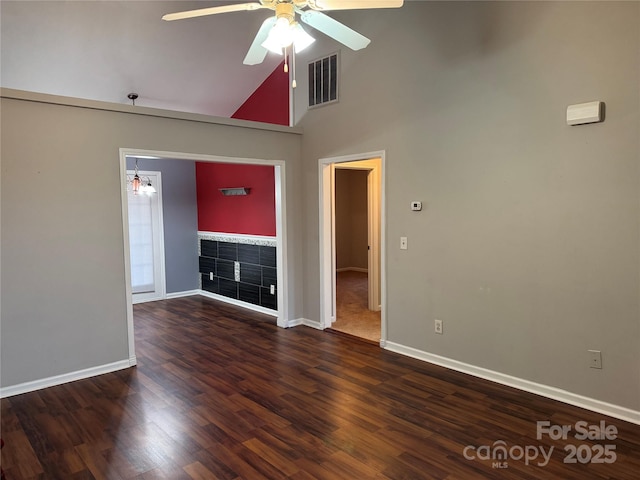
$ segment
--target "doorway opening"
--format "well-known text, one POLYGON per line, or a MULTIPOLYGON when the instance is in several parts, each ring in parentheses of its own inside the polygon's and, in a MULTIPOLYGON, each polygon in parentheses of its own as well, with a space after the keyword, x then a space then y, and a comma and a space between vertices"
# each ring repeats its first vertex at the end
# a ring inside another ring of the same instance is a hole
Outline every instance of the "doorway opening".
MULTIPOLYGON (((278 287, 275 292, 277 299, 277 307, 273 314, 279 327, 286 328, 295 324, 288 317, 288 299, 284 297, 288 289, 288 271, 286 241, 286 227, 285 162, 280 160, 270 160, 246 158, 226 157, 184 153, 120 148, 120 155, 121 197, 123 225, 123 235, 125 271, 125 291, 127 310, 129 361, 132 366, 136 364, 135 353, 133 304, 134 300, 132 285, 132 267, 129 253, 130 243, 130 234, 127 192, 127 157, 142 158, 153 160, 165 160, 207 162, 230 164, 263 165, 273 167, 275 187, 275 221, 276 227, 275 244, 276 280, 278 287)), ((165 290, 163 298, 168 298, 165 290)), ((202 291, 197 289, 194 294, 202 291)))
POLYGON ((320 229, 321 313, 320 328, 330 328, 378 342, 383 346, 386 339, 384 249, 384 224, 383 220, 384 202, 384 151, 356 155, 320 159, 320 229))
MULTIPOLYGON (((137 173, 154 185, 155 192, 151 194, 135 192, 131 189, 127 189, 128 220, 129 232, 129 246, 131 273, 132 303, 138 303, 163 299, 166 295, 166 288, 162 201, 161 172, 153 171, 138 171, 137 173)), ((127 170, 127 175, 131 177, 137 172, 133 170, 127 170)))

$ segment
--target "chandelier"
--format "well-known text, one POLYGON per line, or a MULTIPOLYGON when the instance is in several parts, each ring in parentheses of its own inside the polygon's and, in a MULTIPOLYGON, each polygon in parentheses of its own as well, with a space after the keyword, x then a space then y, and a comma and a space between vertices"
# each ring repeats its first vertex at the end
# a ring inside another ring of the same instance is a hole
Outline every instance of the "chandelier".
POLYGON ((138 195, 142 193, 149 195, 156 193, 156 189, 153 186, 149 177, 140 177, 139 173, 138 164, 138 159, 136 158, 135 162, 135 166, 134 175, 132 178, 127 174, 127 189, 133 192, 134 195, 138 195))

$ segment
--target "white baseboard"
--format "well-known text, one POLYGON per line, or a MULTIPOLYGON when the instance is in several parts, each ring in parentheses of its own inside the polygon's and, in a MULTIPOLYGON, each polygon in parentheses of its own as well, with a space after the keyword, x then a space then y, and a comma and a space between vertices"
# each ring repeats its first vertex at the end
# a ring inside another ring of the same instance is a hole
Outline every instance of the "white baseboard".
POLYGON ((600 413, 632 423, 640 425, 640 412, 624 407, 597 400, 560 389, 515 377, 501 373, 433 354, 392 342, 386 341, 384 348, 391 351, 457 371, 471 375, 528 392, 600 413))
POLYGON ((324 330, 324 328, 322 324, 318 321, 310 320, 311 319, 302 318, 302 324, 309 327, 320 330, 324 330))
POLYGON ((159 296, 155 297, 143 297, 141 298, 134 295, 132 297, 132 303, 133 305, 146 303, 164 300, 166 297, 159 296))
POLYGON ((135 357, 104 365, 89 368, 77 371, 23 383, 11 386, 0 388, 0 398, 8 397, 59 385, 70 382, 129 368, 137 363, 135 357))
POLYGON ((319 322, 304 318, 299 318, 297 319, 290 320, 286 323, 288 328, 302 325, 310 327, 315 329, 322 330, 324 329, 319 322))
POLYGON ((261 306, 238 300, 234 299, 221 295, 220 295, 203 290, 199 290, 198 294, 212 299, 244 308, 264 314, 277 317, 278 312, 261 306))
POLYGON ((304 325, 304 319, 300 318, 296 319, 288 320, 285 328, 290 328, 302 325, 304 325))
POLYGON ((167 293, 164 297, 136 298, 134 294, 132 300, 132 304, 139 304, 168 299, 172 299, 198 295, 201 293, 201 289, 197 289, 193 290, 178 292, 167 293))
POLYGON ((368 269, 367 268, 357 267, 343 267, 341 268, 336 268, 336 272, 355 271, 357 272, 368 273, 368 269))
POLYGON ((166 299, 172 299, 185 297, 199 295, 201 290, 197 289, 193 290, 178 292, 167 293, 166 295, 166 299))

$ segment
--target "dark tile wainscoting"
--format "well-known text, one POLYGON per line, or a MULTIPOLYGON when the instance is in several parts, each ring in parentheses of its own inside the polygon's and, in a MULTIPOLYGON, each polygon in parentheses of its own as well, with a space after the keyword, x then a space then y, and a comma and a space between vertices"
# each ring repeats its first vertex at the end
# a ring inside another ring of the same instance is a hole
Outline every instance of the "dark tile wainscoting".
POLYGON ((201 286, 202 290, 263 307, 272 310, 277 310, 277 273, 275 241, 270 239, 235 238, 231 236, 218 236, 210 234, 199 234, 200 253, 199 260, 199 271, 201 275, 201 286))

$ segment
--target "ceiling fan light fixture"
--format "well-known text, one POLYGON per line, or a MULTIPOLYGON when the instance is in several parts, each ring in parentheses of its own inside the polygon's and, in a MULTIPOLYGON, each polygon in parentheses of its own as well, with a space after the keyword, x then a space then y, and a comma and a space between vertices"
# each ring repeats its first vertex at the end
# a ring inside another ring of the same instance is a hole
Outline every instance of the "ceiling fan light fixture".
POLYGON ((281 55, 283 55, 283 48, 284 48, 276 39, 271 36, 270 36, 260 45, 266 49, 274 53, 281 55))
POLYGON ((293 43, 296 54, 297 53, 301 52, 315 42, 315 40, 312 36, 307 33, 299 23, 295 22, 293 28, 293 43))
POLYGON ((271 29, 266 40, 262 44, 263 47, 275 53, 282 54, 282 50, 292 44, 294 38, 292 25, 287 18, 278 18, 275 24, 271 29))
POLYGON ((285 19, 280 18, 272 28, 266 40, 261 45, 270 51, 282 55, 283 49, 287 48, 293 44, 296 53, 299 53, 311 45, 315 40, 302 27, 299 23, 295 22, 290 23, 285 19))
POLYGON ((163 15, 162 19, 168 21, 247 10, 268 9, 274 10, 276 15, 264 20, 243 61, 244 65, 256 65, 263 61, 268 51, 272 51, 281 55, 287 55, 287 48, 293 44, 292 57, 295 63, 295 53, 303 50, 315 41, 295 21, 297 13, 302 22, 348 47, 353 50, 360 50, 370 43, 369 39, 336 20, 322 13, 323 10, 372 9, 395 8, 403 6, 404 0, 261 0, 252 2, 212 7, 163 15))

